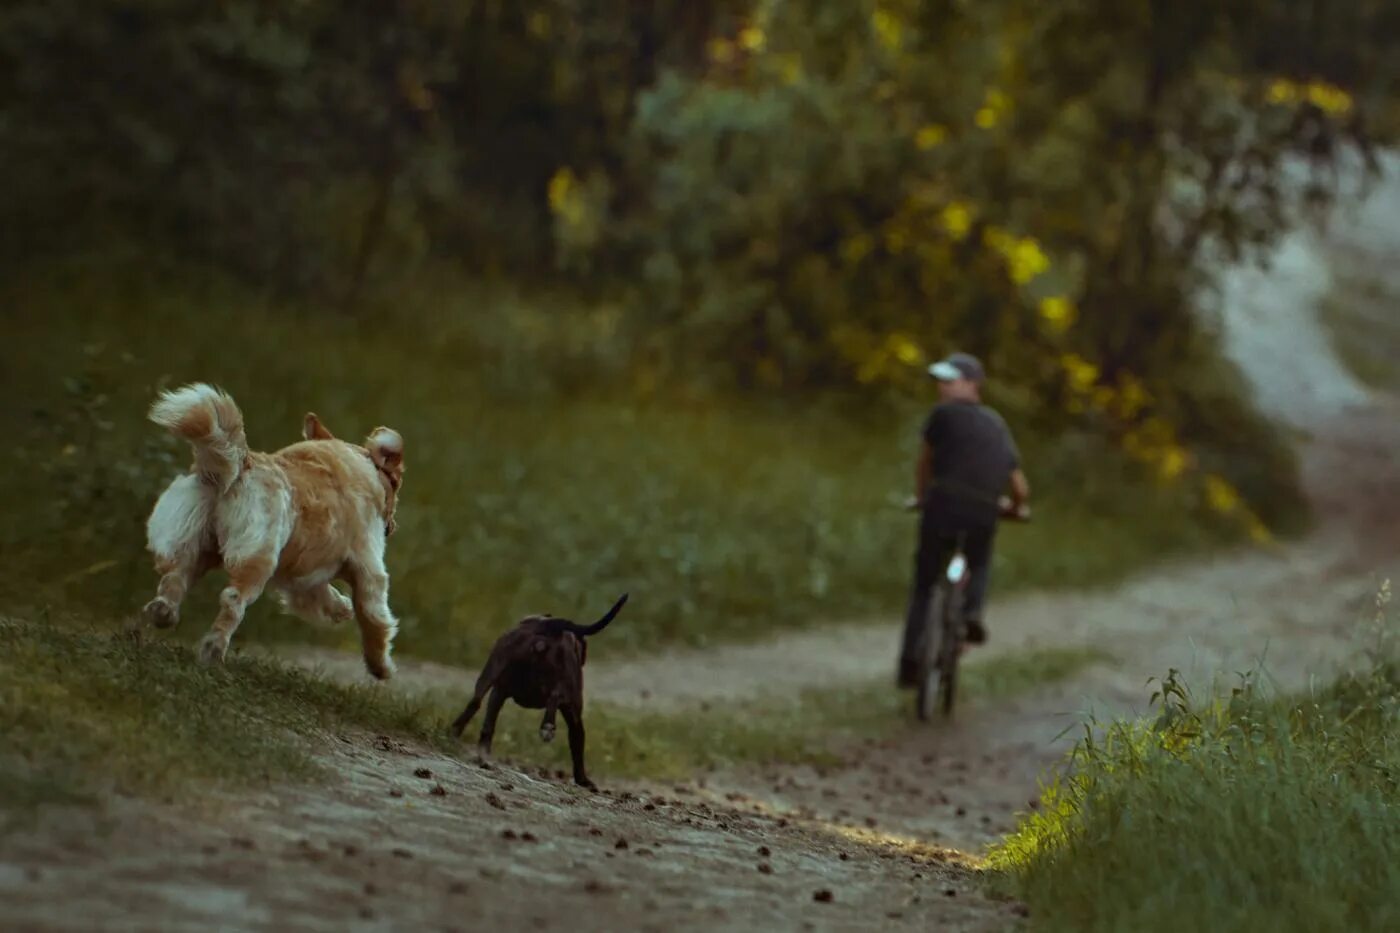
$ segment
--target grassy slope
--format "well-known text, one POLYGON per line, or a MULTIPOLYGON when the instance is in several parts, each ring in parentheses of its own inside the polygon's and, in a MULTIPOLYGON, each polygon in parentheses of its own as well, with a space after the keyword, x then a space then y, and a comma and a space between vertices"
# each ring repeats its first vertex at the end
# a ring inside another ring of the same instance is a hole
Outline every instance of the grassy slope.
POLYGON ((1394 311, 1397 296, 1395 287, 1378 278, 1366 278, 1351 270, 1346 262, 1341 262, 1331 291, 1321 304, 1322 320, 1327 326, 1338 355, 1358 379, 1373 388, 1400 393, 1400 319, 1394 311))
MULTIPOLYGON (((335 684, 294 668, 238 657, 219 669, 198 666, 186 652, 161 644, 141 644, 99 628, 0 619, 0 733, 7 741, 0 753, 0 819, 8 807, 14 816, 41 802, 78 800, 105 792, 172 793, 195 784, 236 787, 318 778, 313 748, 329 734, 350 729, 396 734, 470 755, 477 721, 463 746, 448 738, 446 730, 466 695, 396 695, 373 687, 335 684)), ((592 703, 588 715, 590 769, 596 777, 683 777, 697 769, 741 762, 825 760, 845 735, 880 735, 911 727, 904 699, 883 682, 865 687, 822 692, 745 707, 663 714, 592 703)), ((1078 650, 1047 650, 968 667, 965 687, 968 698, 1012 695, 1071 675, 1104 656, 1078 650)), ((509 706, 503 713, 494 752, 518 765, 567 768, 567 742, 544 745, 537 740, 538 713, 509 706)))
POLYGON ((1267 698, 1248 681, 1232 696, 1201 704, 1172 689, 1157 723, 1115 723, 1079 743, 1070 775, 1046 799, 1046 809, 1027 819, 991 858, 1006 884, 1029 903, 1038 929, 1074 931, 1238 930, 1277 933, 1334 930, 1394 930, 1400 926, 1400 723, 1400 665, 1380 660, 1369 670, 1302 697, 1267 698))
MULTIPOLYGON (((905 492, 920 412, 831 399, 806 405, 619 399, 590 386, 630 350, 607 307, 569 315, 547 302, 523 303, 501 292, 406 297, 404 312, 354 319, 259 300, 242 290, 220 285, 122 284, 134 275, 103 276, 81 269, 34 279, 4 295, 8 338, 0 349, 0 390, 20 403, 0 410, 0 424, 18 483, 2 484, 0 607, 77 609, 104 618, 128 616, 148 598, 156 582, 144 549, 143 523, 158 490, 188 462, 188 452, 143 419, 156 387, 200 378, 225 385, 244 407, 253 444, 268 449, 296 440, 303 411, 313 408, 341 436, 361 437, 378 423, 393 425, 406 437, 408 470, 390 555, 392 603, 403 620, 400 652, 475 664, 501 628, 530 610, 591 616, 625 589, 633 595, 626 622, 612 636, 622 650, 754 636, 819 620, 865 616, 893 619, 906 589, 915 523, 888 503, 905 492)), ((1090 437, 1040 438, 1021 434, 1040 502, 1036 524, 1004 530, 994 586, 1001 593, 1029 586, 1078 587, 1111 581, 1153 560, 1220 542, 1222 534, 1203 525, 1184 492, 1155 488, 1090 437)), ((261 601, 252 611, 239 638, 353 643, 354 632, 318 633, 261 601)), ((192 640, 207 626, 217 583, 197 587, 179 637, 192 640)))

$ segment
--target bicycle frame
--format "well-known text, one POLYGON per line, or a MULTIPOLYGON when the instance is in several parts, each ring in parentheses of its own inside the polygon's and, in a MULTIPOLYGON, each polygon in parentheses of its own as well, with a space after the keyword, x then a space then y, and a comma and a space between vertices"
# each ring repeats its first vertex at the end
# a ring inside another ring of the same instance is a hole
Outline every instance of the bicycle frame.
MULTIPOLYGON (((965 552, 965 533, 959 533, 947 564, 939 575, 930 598, 919 648, 916 702, 917 718, 926 721, 931 718, 935 701, 940 703, 944 716, 951 715, 955 700, 958 661, 965 644, 963 609, 964 592, 969 583, 969 570, 965 552)), ((1028 508, 1014 506, 1010 500, 1002 498, 999 519, 1028 522, 1030 515, 1028 508)))
POLYGON ((920 719, 926 721, 931 717, 935 703, 941 705, 944 716, 950 715, 954 704, 958 656, 962 650, 964 638, 962 611, 963 594, 968 582, 968 569, 964 549, 964 536, 959 534, 948 562, 937 582, 930 600, 921 646, 916 711, 920 719))

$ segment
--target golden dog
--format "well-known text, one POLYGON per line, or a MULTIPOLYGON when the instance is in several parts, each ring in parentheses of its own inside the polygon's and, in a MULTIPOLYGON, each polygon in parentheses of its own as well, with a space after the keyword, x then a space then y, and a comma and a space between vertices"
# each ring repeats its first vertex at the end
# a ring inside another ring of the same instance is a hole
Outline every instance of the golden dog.
POLYGON ((362 447, 336 439, 309 413, 302 432, 308 439, 272 453, 254 452, 248 446, 241 412, 231 397, 208 384, 194 384, 160 394, 148 417, 190 443, 195 454, 191 472, 174 480, 157 501, 147 523, 148 546, 161 576, 156 597, 143 607, 143 620, 161 629, 177 624, 180 604, 190 586, 208 571, 222 566, 229 573, 216 619, 200 645, 201 661, 221 662, 247 608, 271 585, 289 611, 309 621, 337 623, 354 616, 359 622, 365 665, 374 677, 385 680, 394 672, 389 650, 398 625, 388 605, 388 578, 383 558, 403 468, 403 440, 392 428, 376 427, 362 447), (350 584, 353 602, 330 585, 337 578, 350 584))

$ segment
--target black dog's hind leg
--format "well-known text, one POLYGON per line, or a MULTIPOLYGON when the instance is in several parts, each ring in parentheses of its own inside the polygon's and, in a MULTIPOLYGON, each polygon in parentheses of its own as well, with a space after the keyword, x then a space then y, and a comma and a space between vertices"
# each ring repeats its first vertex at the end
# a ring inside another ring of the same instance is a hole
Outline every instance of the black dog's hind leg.
POLYGON ((455 737, 460 737, 466 726, 479 710, 483 701, 506 665, 493 654, 480 674, 475 684, 473 696, 463 711, 451 726, 451 732, 455 737))
POLYGON ((500 686, 494 686, 488 699, 481 733, 479 738, 478 747, 479 754, 484 757, 489 755, 498 715, 507 698, 506 693, 500 686))
POLYGON ((572 705, 564 705, 561 710, 567 724, 569 745, 573 768, 573 778, 575 783, 589 789, 596 790, 596 786, 587 776, 584 763, 584 753, 585 735, 581 710, 572 705))

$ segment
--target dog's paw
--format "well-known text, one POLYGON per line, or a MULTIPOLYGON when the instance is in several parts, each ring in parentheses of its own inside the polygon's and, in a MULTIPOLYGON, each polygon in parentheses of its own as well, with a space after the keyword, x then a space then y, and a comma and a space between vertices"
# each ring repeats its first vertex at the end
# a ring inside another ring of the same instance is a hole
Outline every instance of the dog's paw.
POLYGON ((580 777, 576 776, 574 779, 574 784, 591 791, 597 791, 598 789, 597 785, 590 779, 586 777, 580 777))
POLYGON ((555 738, 556 732, 556 727, 554 723, 546 723, 541 725, 539 732, 541 740, 546 743, 550 742, 555 738))
POLYGON ((378 680, 383 681, 390 679, 396 670, 394 663, 387 655, 376 657, 367 655, 364 659, 367 669, 372 676, 378 680))
POLYGON ((199 659, 201 663, 208 665, 220 664, 224 661, 229 641, 222 635, 215 633, 209 633, 201 641, 199 647, 199 659))
POLYGON ((339 625, 347 622, 354 618, 354 610, 352 600, 332 588, 330 602, 326 615, 332 625, 339 625))
POLYGON ((145 623, 160 629, 173 628, 178 622, 178 609, 171 603, 163 597, 156 597, 144 606, 142 612, 142 618, 145 623))

